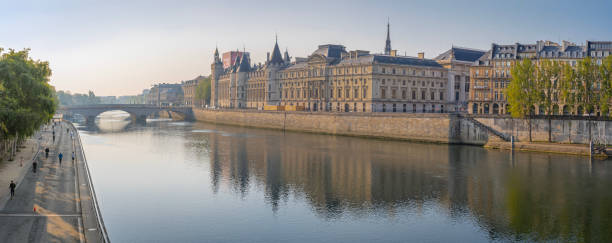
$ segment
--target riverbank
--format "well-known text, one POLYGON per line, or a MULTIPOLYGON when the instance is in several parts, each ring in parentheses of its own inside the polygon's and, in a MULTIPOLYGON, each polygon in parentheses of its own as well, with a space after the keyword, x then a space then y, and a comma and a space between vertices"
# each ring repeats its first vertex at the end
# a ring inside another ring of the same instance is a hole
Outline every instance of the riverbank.
POLYGON ((4 201, 0 201, 0 231, 0 241, 7 242, 105 242, 103 223, 100 227, 98 214, 91 208, 95 208, 95 199, 87 171, 87 166, 82 151, 78 132, 70 123, 60 123, 55 128, 56 138, 53 142, 51 129, 40 131, 42 143, 50 148, 49 158, 45 158, 44 152, 39 152, 34 158, 38 164, 37 169, 33 170, 32 163, 24 164, 21 170, 21 179, 16 179, 17 188, 14 198, 10 199, 10 195, 2 194, 4 201), (72 162, 71 155, 74 151, 77 159, 72 162), (63 153, 63 159, 60 164, 58 154, 63 153), (71 137, 70 133, 77 135, 71 137))
MULTIPOLYGON (((483 146, 487 148, 502 149, 513 149, 509 139, 514 134, 518 134, 521 139, 515 142, 514 150, 581 155, 590 155, 589 145, 576 143, 578 141, 583 141, 589 132, 585 129, 593 129, 591 133, 601 137, 612 133, 606 133, 608 126, 607 121, 584 123, 593 125, 586 126, 580 121, 552 121, 552 133, 556 138, 571 126, 563 124, 574 124, 573 130, 568 131, 573 134, 572 143, 547 143, 543 142, 531 143, 523 141, 527 128, 522 121, 505 117, 496 118, 486 117, 475 117, 453 114, 420 113, 416 114, 396 113, 351 113, 287 112, 244 110, 214 110, 193 108, 193 114, 197 121, 240 126, 313 133, 365 137, 449 144, 462 144, 483 146)), ((532 127, 533 134, 538 134, 539 139, 544 132, 548 133, 548 127, 541 125, 532 127)))
MULTIPOLYGON (((568 144, 548 143, 536 142, 532 143, 524 142, 518 142, 514 143, 514 148, 512 148, 512 144, 508 142, 490 142, 483 147, 493 149, 511 150, 533 152, 537 152, 552 153, 574 155, 587 156, 591 156, 589 145, 579 144, 568 144)), ((603 158, 607 158, 608 154, 612 154, 612 150, 606 148, 606 154, 593 154, 594 157, 603 158)))

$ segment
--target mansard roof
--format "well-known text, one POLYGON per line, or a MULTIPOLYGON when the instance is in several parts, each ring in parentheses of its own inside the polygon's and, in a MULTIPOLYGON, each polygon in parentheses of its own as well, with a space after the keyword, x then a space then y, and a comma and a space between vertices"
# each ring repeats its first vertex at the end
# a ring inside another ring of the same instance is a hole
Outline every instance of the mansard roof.
POLYGON ((346 48, 342 45, 327 44, 323 45, 319 45, 317 50, 314 51, 312 55, 318 54, 330 58, 335 58, 340 59, 342 55, 342 53, 346 53, 346 48))
POLYGON ((442 66, 434 60, 430 59, 422 59, 414 57, 402 56, 393 56, 374 54, 366 55, 355 58, 345 58, 340 61, 338 65, 351 64, 364 64, 371 63, 394 64, 403 65, 420 66, 431 67, 442 68, 442 66))
POLYGON ((435 60, 451 60, 452 57, 455 60, 460 61, 473 62, 477 60, 485 54, 485 50, 479 50, 466 48, 456 47, 453 46, 452 48, 433 59, 435 60))

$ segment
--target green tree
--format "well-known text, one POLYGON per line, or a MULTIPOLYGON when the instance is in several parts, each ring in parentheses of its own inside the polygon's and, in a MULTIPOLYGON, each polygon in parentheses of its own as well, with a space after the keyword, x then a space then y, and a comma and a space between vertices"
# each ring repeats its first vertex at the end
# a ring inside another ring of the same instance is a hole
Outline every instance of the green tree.
POLYGON ((540 98, 540 94, 537 88, 536 76, 536 68, 530 59, 525 59, 518 62, 512 67, 511 71, 512 79, 509 85, 505 90, 509 105, 509 109, 512 117, 519 118, 528 118, 529 132, 529 141, 532 142, 531 129, 531 116, 535 114, 534 105, 537 104, 540 98))
MULTIPOLYGON (((578 62, 578 66, 576 72, 576 81, 577 83, 575 93, 576 91, 576 100, 579 106, 584 108, 582 112, 590 114, 594 112, 595 108, 599 102, 599 92, 594 92, 596 85, 600 85, 598 81, 599 69, 597 65, 594 60, 589 57, 587 57, 582 60, 578 62)), ((577 115, 583 115, 582 113, 577 115)))
POLYGON ((576 73, 573 67, 568 64, 563 64, 561 70, 560 80, 559 85, 559 89, 561 101, 564 103, 564 110, 566 109, 570 114, 574 112, 576 103, 577 105, 577 96, 575 91, 577 88, 577 82, 576 73))
POLYGON ((211 77, 207 77, 200 80, 196 88, 196 92, 195 93, 196 99, 200 100, 201 105, 202 104, 208 104, 210 103, 211 93, 211 77))
POLYGON ((612 55, 610 55, 603 60, 602 64, 599 68, 600 78, 601 87, 599 92, 600 94, 598 103, 600 108, 601 114, 603 116, 610 116, 609 108, 610 104, 610 100, 612 97, 612 55))
POLYGON ((541 112, 547 114, 548 125, 548 142, 551 142, 552 138, 551 120, 550 115, 559 111, 554 110, 554 106, 558 100, 558 85, 559 79, 561 72, 561 65, 557 62, 546 59, 539 62, 537 69, 537 74, 536 74, 538 98, 537 100, 540 113, 541 112))
POLYGON ((16 51, 10 48, 7 53, 0 49, 0 83, 3 87, 0 97, 0 122, 4 128, 0 130, 0 137, 7 139, 12 139, 13 147, 11 155, 11 160, 15 152, 18 140, 30 136, 43 124, 48 122, 54 114, 56 105, 55 100, 54 89, 48 84, 51 73, 48 62, 34 60, 29 57, 29 49, 25 49, 21 51, 16 51))

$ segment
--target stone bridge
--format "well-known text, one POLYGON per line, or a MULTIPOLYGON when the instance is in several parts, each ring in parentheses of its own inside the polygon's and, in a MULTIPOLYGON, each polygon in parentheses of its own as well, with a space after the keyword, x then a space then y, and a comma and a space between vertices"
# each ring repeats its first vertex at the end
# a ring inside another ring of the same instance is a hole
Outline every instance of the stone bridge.
POLYGON ((59 107, 56 112, 66 115, 79 114, 85 117, 88 122, 93 122, 98 115, 104 112, 116 110, 123 111, 129 113, 134 120, 139 121, 146 121, 146 119, 149 115, 163 111, 169 111, 178 113, 184 115, 185 120, 193 120, 193 112, 191 107, 168 107, 151 105, 135 104, 96 104, 94 105, 88 105, 66 106, 59 107))

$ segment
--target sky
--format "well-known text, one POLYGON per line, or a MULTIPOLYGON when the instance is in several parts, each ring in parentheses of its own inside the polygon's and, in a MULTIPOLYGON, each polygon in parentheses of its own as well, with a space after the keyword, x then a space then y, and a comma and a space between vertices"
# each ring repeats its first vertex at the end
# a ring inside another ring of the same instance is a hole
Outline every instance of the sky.
POLYGON ((350 50, 359 49, 379 53, 384 49, 387 19, 390 19, 392 47, 403 55, 416 56, 418 52, 425 52, 426 58, 432 58, 454 46, 459 46, 487 50, 492 43, 505 44, 534 42, 538 40, 568 40, 580 44, 588 40, 612 40, 612 1, 566 0, 549 1, 545 0, 467 1, 451 0, 405 1, 318 0, 282 1, 204 0, 196 1, 116 0, 96 1, 86 0, 60 1, 0 0, 0 47, 17 49, 30 48, 33 59, 49 61, 52 71, 51 83, 56 89, 82 93, 92 90, 98 95, 134 95, 156 83, 174 83, 209 74, 215 46, 222 52, 239 49, 250 52, 253 63, 265 62, 267 52, 272 52, 276 34, 282 51, 287 49, 292 57, 307 57, 321 44, 343 44, 350 50))

